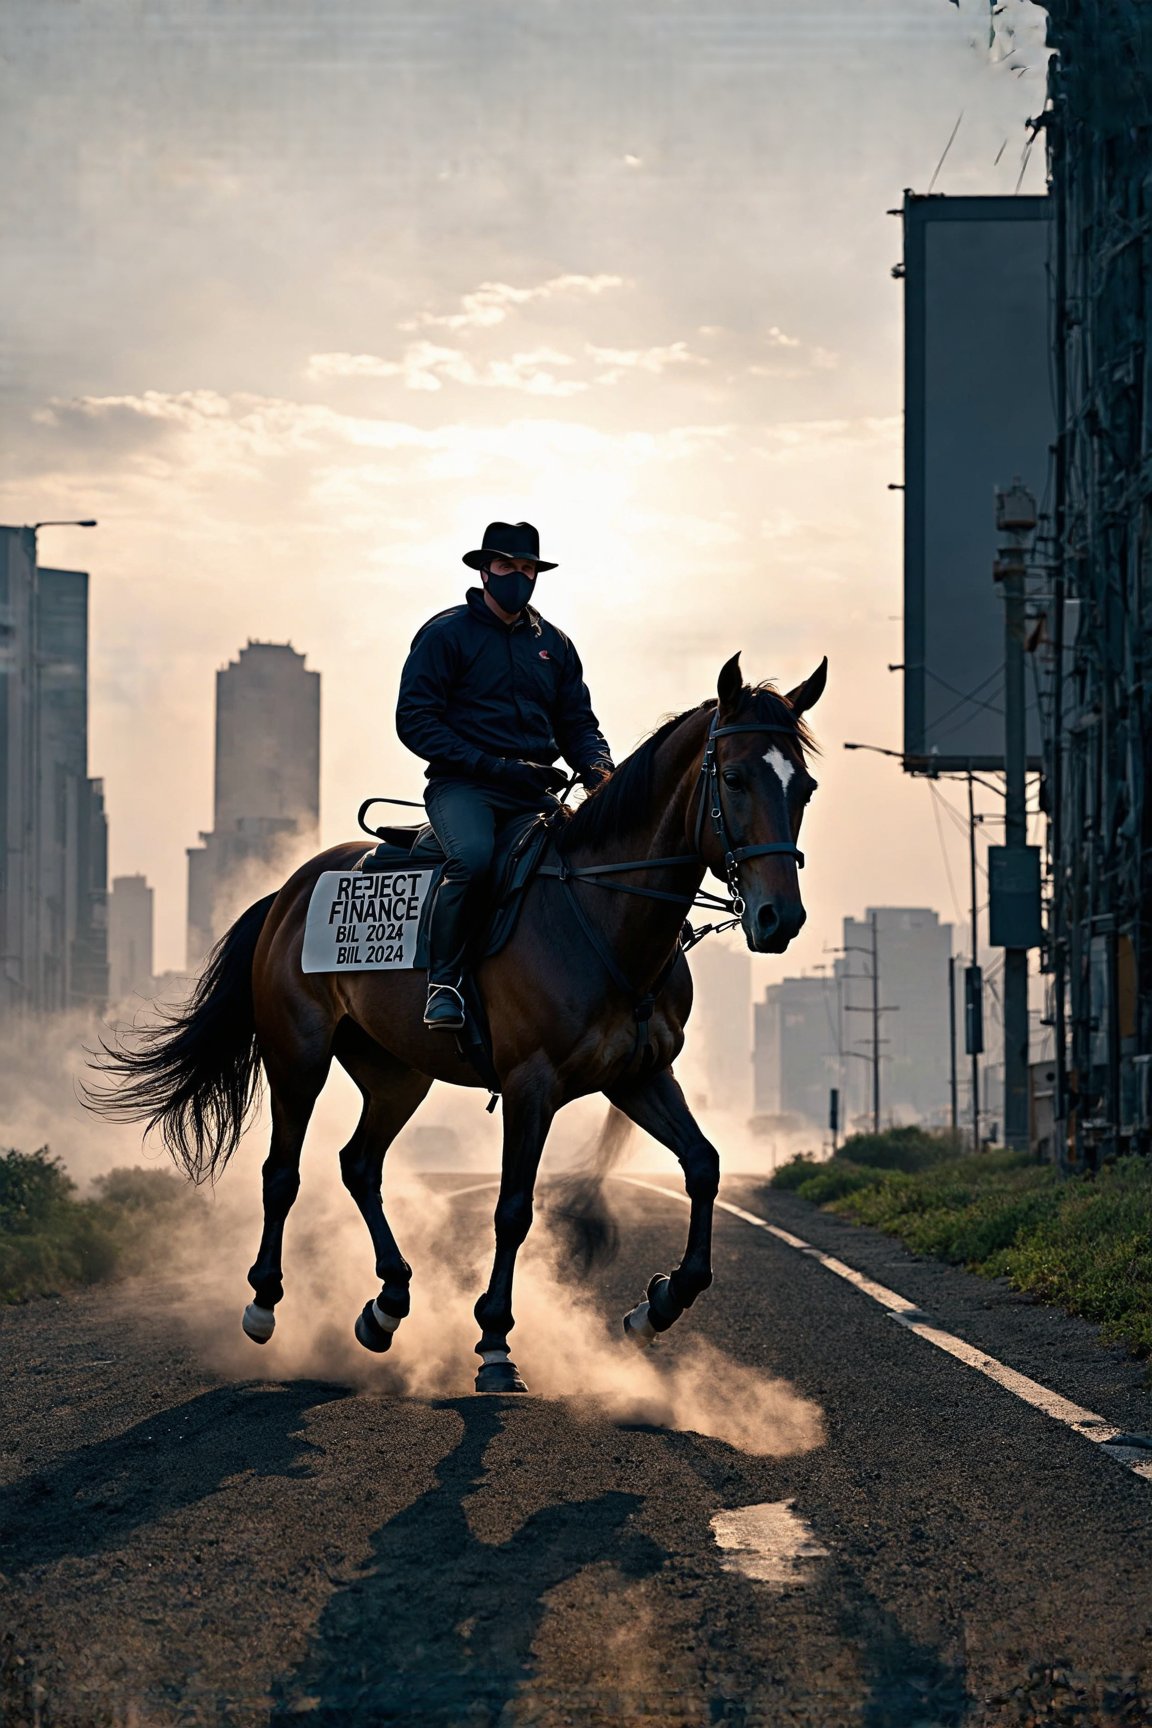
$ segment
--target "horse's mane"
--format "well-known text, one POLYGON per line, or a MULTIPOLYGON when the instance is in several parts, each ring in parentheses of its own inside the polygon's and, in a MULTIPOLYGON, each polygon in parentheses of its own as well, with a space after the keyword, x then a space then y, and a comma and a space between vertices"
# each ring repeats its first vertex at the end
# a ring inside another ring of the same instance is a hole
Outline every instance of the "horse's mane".
MULTIPOLYGON (((665 719, 569 816, 558 837, 560 848, 565 854, 575 846, 601 847, 625 838, 634 825, 637 812, 651 804, 655 758, 662 744, 689 718, 716 709, 717 702, 714 696, 701 704, 665 719)), ((783 694, 767 683, 744 689, 740 708, 750 698, 756 718, 794 730, 803 748, 816 751, 816 744, 801 715, 797 714, 783 694)))

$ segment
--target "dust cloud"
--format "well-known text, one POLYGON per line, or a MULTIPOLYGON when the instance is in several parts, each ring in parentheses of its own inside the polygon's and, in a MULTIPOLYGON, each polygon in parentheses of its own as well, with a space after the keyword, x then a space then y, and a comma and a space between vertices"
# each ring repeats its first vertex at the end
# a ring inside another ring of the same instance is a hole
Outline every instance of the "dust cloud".
MULTIPOLYGON (((301 1192, 285 1231, 285 1292, 272 1341, 260 1347, 242 1335, 239 1316, 250 1294, 245 1279, 260 1233, 259 1175, 249 1139, 212 1195, 208 1215, 165 1257, 177 1287, 176 1315, 203 1360, 221 1373, 251 1379, 332 1378, 380 1394, 425 1398, 465 1396, 473 1389, 478 1329, 471 1308, 486 1282, 491 1261, 499 1129, 468 1096, 475 1130, 491 1140, 490 1174, 448 1183, 413 1168, 402 1135, 385 1160, 385 1210, 403 1253, 413 1267, 412 1308, 386 1357, 375 1357, 356 1343, 352 1328, 358 1312, 378 1290, 368 1232, 339 1179, 336 1149, 350 1130, 355 1111, 351 1098, 343 1131, 334 1137, 331 1104, 314 1127, 306 1151, 301 1192), (316 1139, 327 1142, 318 1158, 316 1139)), ((573 1282, 561 1237, 550 1232, 546 1208, 538 1208, 536 1223, 519 1260, 514 1300, 513 1354, 534 1395, 568 1400, 579 1414, 699 1432, 756 1455, 792 1455, 822 1443, 820 1411, 783 1382, 749 1369, 693 1333, 691 1314, 650 1352, 638 1352, 622 1335, 620 1313, 606 1313, 587 1289, 573 1282)))
MULTIPOLYGON (((337 1070, 317 1107, 303 1155, 301 1191, 285 1230, 285 1293, 271 1342, 258 1347, 240 1331, 261 1226, 260 1168, 266 1147, 267 1121, 256 1120, 217 1186, 199 1191, 207 1203, 156 1244, 156 1270, 140 1297, 152 1312, 160 1304, 206 1366, 232 1378, 334 1380, 384 1395, 423 1398, 465 1396, 473 1391, 478 1330, 471 1309, 490 1272, 501 1121, 485 1114, 481 1093, 438 1088, 387 1154, 384 1179, 385 1209, 402 1251, 413 1266, 412 1311, 383 1358, 365 1352, 353 1337, 354 1318, 378 1289, 368 1231, 339 1178, 338 1149, 349 1137, 359 1111, 359 1095, 337 1070), (436 1173, 434 1163, 451 1164, 452 1176, 436 1173)), ((623 1339, 620 1317, 576 1280, 560 1231, 551 1233, 547 1211, 547 1180, 575 1163, 605 1119, 602 1098, 580 1100, 559 1115, 546 1148, 537 1220, 518 1262, 512 1352, 534 1395, 567 1400, 582 1415, 696 1431, 757 1455, 798 1454, 822 1443, 819 1409, 788 1386, 741 1364, 693 1333, 697 1315, 724 1294, 714 1290, 648 1353, 623 1339)), ((82 1185, 117 1165, 169 1166, 162 1147, 141 1147, 138 1131, 94 1117, 80 1106, 77 1089, 96 1035, 91 1021, 55 1021, 7 1034, 1 1054, 0 1143, 27 1149, 48 1143, 82 1185)), ((678 1173, 672 1155, 636 1133, 619 1167, 670 1178, 678 1173)), ((727 1168, 729 1137, 709 1122, 727 1168)), ((745 1166, 755 1153, 741 1133, 745 1166)))

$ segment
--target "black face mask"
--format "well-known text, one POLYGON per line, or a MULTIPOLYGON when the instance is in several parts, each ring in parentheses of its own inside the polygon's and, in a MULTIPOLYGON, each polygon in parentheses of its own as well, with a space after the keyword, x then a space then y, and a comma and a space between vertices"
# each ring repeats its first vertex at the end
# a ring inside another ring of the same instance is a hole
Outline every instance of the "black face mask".
POLYGON ((515 572, 495 574, 489 570, 487 574, 487 588, 493 599, 509 615, 520 613, 531 598, 534 588, 534 578, 515 572))

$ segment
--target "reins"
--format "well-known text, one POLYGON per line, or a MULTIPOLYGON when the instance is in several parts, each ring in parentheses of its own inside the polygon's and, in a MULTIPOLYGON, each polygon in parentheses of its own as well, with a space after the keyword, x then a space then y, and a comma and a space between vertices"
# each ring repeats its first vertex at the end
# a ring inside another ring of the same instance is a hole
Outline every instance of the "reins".
POLYGON ((566 891, 566 898, 580 928, 618 990, 633 999, 633 1012, 637 1025, 636 1044, 626 1072, 632 1072, 642 1061, 655 1002, 680 958, 706 936, 732 928, 741 922, 746 908, 739 881, 740 865, 748 859, 771 855, 791 856, 802 869, 805 856, 792 840, 744 846, 733 842, 725 815, 715 741, 727 735, 779 733, 799 737, 796 726, 768 723, 742 723, 719 727, 717 713, 712 720, 701 765, 701 778, 692 852, 668 857, 579 866, 562 857, 558 863, 541 865, 536 874, 555 878, 566 891), (686 912, 694 907, 731 913, 727 920, 695 929, 686 921, 687 936, 678 935, 669 958, 647 990, 639 992, 624 972, 610 946, 588 916, 574 891, 577 882, 683 906, 686 912), (702 849, 706 809, 722 849, 729 894, 727 898, 699 887, 691 896, 609 880, 612 876, 629 872, 706 864, 702 849))

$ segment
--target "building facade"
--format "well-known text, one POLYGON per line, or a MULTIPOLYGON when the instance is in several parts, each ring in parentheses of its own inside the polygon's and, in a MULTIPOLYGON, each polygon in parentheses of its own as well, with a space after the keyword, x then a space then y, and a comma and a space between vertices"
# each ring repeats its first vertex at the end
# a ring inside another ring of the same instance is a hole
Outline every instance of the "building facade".
POLYGON ((690 954, 689 963, 693 980, 694 1006, 687 1030, 687 1050, 699 1095, 694 1100, 700 1107, 731 1112, 743 1118, 748 1114, 752 1096, 752 1039, 751 956, 746 947, 717 938, 699 944, 690 954))
POLYGON ((820 1131, 828 1120, 830 1090, 841 1085, 840 1041, 837 1018, 838 991, 835 979, 823 976, 787 978, 767 988, 763 1000, 755 1005, 754 1108, 757 1117, 801 1120, 820 1131))
POLYGON ((250 641, 236 659, 217 673, 216 692, 214 821, 212 831, 200 835, 200 845, 188 850, 188 965, 194 970, 244 906, 281 883, 285 875, 319 845, 320 673, 306 669, 305 658, 287 644, 250 641))
POLYGON ((1042 655, 1050 669, 1044 769, 1049 823, 1050 909, 1044 960, 1051 984, 1047 1018, 1054 1029, 1053 1142, 1060 1156, 1084 1164, 1129 1148, 1152 1149, 1152 594, 1152 298, 1152 223, 1148 163, 1152 142, 1152 36, 1146 4, 1130 0, 1046 0, 1051 57, 1048 107, 1038 123, 1047 139, 1056 240, 1052 265, 1053 381, 1058 427, 1053 468, 1051 536, 1035 577, 1043 616, 1042 655))
POLYGON ((88 574, 38 566, 35 531, 25 528, 0 528, 0 867, 0 1015, 71 1010, 102 1011, 107 999, 107 830, 102 783, 88 775, 88 574))
POLYGON ((949 1118, 950 1066, 949 964, 953 931, 932 908, 869 908, 862 919, 846 917, 843 926, 843 950, 836 962, 845 1063, 842 1093, 845 1122, 854 1128, 871 1126, 873 1062, 878 1050, 880 1065, 881 1122, 945 1124, 949 1118), (878 1034, 873 1022, 873 919, 878 977, 878 1034))
POLYGON ((154 960, 154 892, 142 874, 113 877, 108 903, 108 935, 109 1001, 120 1004, 137 994, 152 995, 154 960))

